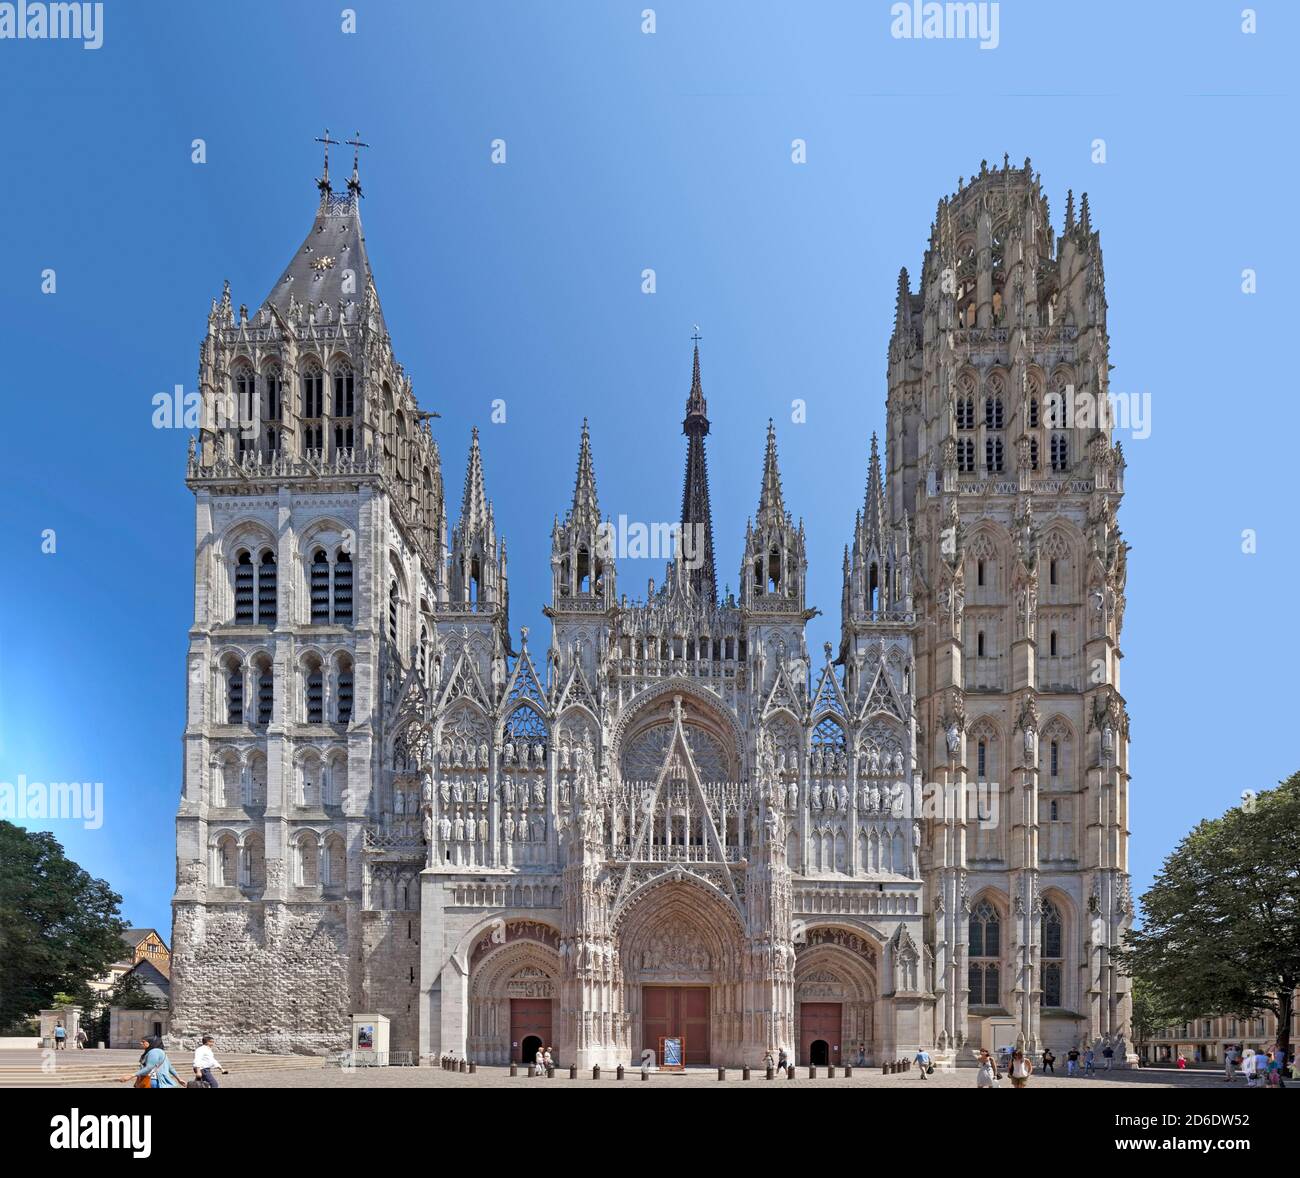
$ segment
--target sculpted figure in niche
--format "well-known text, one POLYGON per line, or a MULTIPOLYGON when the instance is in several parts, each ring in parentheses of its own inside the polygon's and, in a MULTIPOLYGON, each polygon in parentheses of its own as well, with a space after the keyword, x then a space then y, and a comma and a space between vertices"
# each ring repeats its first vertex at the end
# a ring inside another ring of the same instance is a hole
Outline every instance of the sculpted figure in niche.
POLYGON ((960 745, 960 731, 955 721, 950 721, 945 732, 948 755, 954 759, 959 753, 960 745))
POLYGON ((787 804, 789 809, 794 810, 798 808, 798 787, 796 783, 791 782, 788 788, 787 804))

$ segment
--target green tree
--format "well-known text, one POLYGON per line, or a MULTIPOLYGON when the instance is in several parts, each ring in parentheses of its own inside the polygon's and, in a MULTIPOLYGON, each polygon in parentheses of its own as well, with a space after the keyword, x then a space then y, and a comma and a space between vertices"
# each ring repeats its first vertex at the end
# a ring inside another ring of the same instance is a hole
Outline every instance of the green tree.
POLYGON ((1128 932, 1122 967, 1136 979, 1156 1006, 1159 1025, 1224 1013, 1247 1018, 1271 1011, 1278 1020, 1278 1042, 1288 1052, 1295 992, 1300 980, 1300 776, 1299 772, 1272 790, 1262 792, 1218 818, 1201 822, 1175 849, 1142 899, 1143 925, 1128 932))
POLYGON ((66 993, 85 1003, 91 998, 86 982, 101 975, 124 953, 120 935, 126 926, 120 915, 121 898, 104 881, 95 879, 64 855, 61 845, 49 832, 30 832, 7 821, 0 821, 0 1026, 9 1026, 50 1005, 57 993, 66 993))

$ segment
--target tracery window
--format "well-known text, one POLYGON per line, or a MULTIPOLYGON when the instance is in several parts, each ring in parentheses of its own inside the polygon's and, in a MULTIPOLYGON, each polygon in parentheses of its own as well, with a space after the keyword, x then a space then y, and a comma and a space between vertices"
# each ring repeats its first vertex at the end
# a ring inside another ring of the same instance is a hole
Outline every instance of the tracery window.
POLYGON ((969 963, 969 1002, 971 1006, 998 1006, 1000 1001, 1000 968, 1001 960, 1000 914, 988 900, 979 901, 971 914, 969 925, 968 957, 969 963))
POLYGON ((961 439, 956 442, 957 451, 958 469, 959 473, 973 473, 975 466, 975 444, 973 439, 961 439))
POLYGON ((1052 434, 1050 445, 1051 466, 1053 471, 1060 472, 1065 471, 1069 466, 1068 449, 1068 438, 1063 434, 1052 434))
POLYGON ((1043 1007, 1059 1008, 1062 1004, 1063 951, 1062 921, 1060 910, 1051 900, 1044 902, 1041 925, 1043 1007))

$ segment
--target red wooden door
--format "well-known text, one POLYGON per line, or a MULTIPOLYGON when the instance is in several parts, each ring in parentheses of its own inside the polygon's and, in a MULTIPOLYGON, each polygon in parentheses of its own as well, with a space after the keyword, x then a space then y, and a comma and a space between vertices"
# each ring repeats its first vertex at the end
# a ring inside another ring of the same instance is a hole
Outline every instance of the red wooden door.
POLYGON ((800 1063, 807 1064, 811 1062, 813 1044, 825 1043, 824 1058, 819 1058, 818 1063, 840 1064, 843 1053, 841 1049, 842 1005, 838 1003, 818 1003, 806 1002, 800 1004, 800 1063))
POLYGON ((643 1046, 654 1050, 656 1063, 663 1063, 659 1056, 661 1038, 679 1038, 685 1040, 685 1061, 688 1066, 704 1066, 710 1064, 710 992, 708 987, 643 986, 642 990, 643 1046))
POLYGON ((533 1057, 522 1058, 521 1054, 525 1040, 531 1037, 540 1040, 540 1047, 554 1046, 552 1035, 552 999, 510 999, 511 1040, 511 1058, 524 1063, 533 1063, 533 1057))

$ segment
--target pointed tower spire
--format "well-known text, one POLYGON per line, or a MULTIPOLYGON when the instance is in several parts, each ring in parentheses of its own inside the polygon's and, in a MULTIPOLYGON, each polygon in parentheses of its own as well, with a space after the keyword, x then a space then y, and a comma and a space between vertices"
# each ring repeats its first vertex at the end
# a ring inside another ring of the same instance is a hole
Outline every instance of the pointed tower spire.
POLYGON ((700 337, 697 328, 692 338, 695 342, 692 381, 687 401, 683 430, 688 439, 681 517, 682 536, 678 558, 684 566, 685 579, 696 594, 711 603, 717 599, 716 575, 713 548, 713 534, 704 439, 711 428, 707 416, 707 404, 702 391, 698 342, 700 337))
POLYGON ((865 503, 864 522, 867 535, 881 538, 885 535, 886 519, 883 486, 877 436, 872 433, 869 474, 865 503))
POLYGON ((489 518, 489 510, 486 499, 478 430, 474 426, 465 478, 460 523, 461 529, 468 533, 476 532, 487 525, 489 518))
POLYGON ((903 267, 899 273, 896 303, 896 330, 903 330, 907 328, 909 322, 911 309, 910 280, 907 268, 903 267))
POLYGON ((1065 232, 1069 232, 1073 230, 1075 221, 1075 212, 1074 195, 1072 189, 1067 190, 1067 197, 1065 219, 1065 232))
POLYGON ((591 526, 598 524, 600 518, 590 441, 588 422, 584 417, 582 429, 579 458, 570 518, 572 522, 581 522, 591 526))
POLYGON ((774 423, 769 418, 763 476, 759 505, 756 517, 759 528, 781 524, 785 518, 785 511, 778 460, 774 423))

